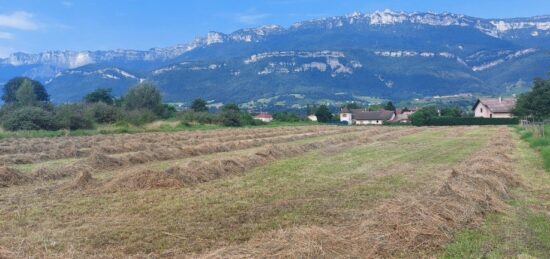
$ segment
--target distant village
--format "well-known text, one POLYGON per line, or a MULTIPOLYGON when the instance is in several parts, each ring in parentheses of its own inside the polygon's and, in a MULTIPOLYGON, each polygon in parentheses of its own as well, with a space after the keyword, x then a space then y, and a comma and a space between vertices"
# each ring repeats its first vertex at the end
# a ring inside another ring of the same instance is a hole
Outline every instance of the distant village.
MULTIPOLYGON (((418 108, 397 108, 394 110, 381 109, 373 111, 366 108, 354 109, 349 109, 346 107, 342 107, 339 112, 339 121, 344 124, 351 125, 382 125, 389 122, 394 123, 409 123, 412 115, 418 111, 418 108)), ((480 98, 473 104, 472 108, 473 116, 477 118, 510 118, 514 117, 513 112, 517 102, 517 99, 513 97, 509 98, 480 98)), ((273 115, 266 112, 261 112, 254 116, 255 119, 268 123, 273 121, 273 115)), ((314 114, 308 114, 307 119, 311 121, 317 121, 317 116, 314 114)))

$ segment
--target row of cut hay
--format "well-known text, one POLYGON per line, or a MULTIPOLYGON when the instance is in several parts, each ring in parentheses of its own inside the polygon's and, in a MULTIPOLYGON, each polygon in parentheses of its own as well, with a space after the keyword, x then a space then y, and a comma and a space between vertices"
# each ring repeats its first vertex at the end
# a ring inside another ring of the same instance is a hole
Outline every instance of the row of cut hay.
POLYGON ((258 147, 268 144, 282 143, 300 140, 315 137, 342 133, 338 131, 322 131, 318 132, 276 137, 271 138, 231 141, 223 143, 207 143, 193 146, 178 148, 163 148, 138 152, 115 157, 99 153, 94 153, 87 159, 86 164, 95 169, 110 169, 124 166, 147 163, 155 161, 161 161, 186 158, 191 157, 231 151, 240 150, 258 147))
MULTIPOLYGON (((115 157, 96 152, 92 153, 86 160, 77 162, 73 164, 59 167, 44 167, 36 169, 28 176, 13 168, 7 167, 3 167, 4 180, 0 182, 4 187, 28 183, 38 180, 44 181, 57 180, 69 177, 77 177, 82 174, 88 174, 99 170, 108 169, 137 164, 196 156, 242 149, 246 149, 265 145, 281 143, 299 140, 315 136, 323 136, 328 132, 318 131, 319 132, 290 136, 285 136, 262 140, 254 139, 246 141, 237 141, 229 143, 215 145, 211 144, 205 144, 194 147, 179 149, 162 149, 154 151, 141 151, 122 157, 115 157)), ((374 139, 382 133, 388 134, 385 129, 377 128, 373 128, 368 130, 364 130, 362 135, 353 134, 345 135, 327 140, 325 149, 341 150, 351 147, 351 140, 357 140, 364 143, 367 136, 374 139)), ((247 161, 255 161, 259 164, 265 164, 266 160, 260 157, 264 156, 269 157, 273 155, 260 153, 259 151, 257 159, 250 159, 246 158, 247 161)), ((313 144, 305 144, 304 147, 311 148, 313 144)), ((277 148, 272 148, 270 152, 276 152, 277 148)), ((247 164, 247 167, 254 167, 254 164, 247 164)), ((199 161, 195 161, 195 165, 201 164, 199 161)), ((346 129, 345 133, 352 132, 346 129)), ((334 134, 333 130, 327 133, 334 134)), ((198 168, 206 168, 203 165, 198 168)))
POLYGON ((267 138, 279 136, 298 134, 319 131, 326 131, 330 129, 317 129, 313 127, 311 128, 301 128, 293 129, 289 128, 275 129, 268 129, 260 131, 256 129, 252 130, 249 129, 229 134, 226 133, 222 134, 218 133, 206 135, 207 136, 198 134, 196 136, 190 135, 183 138, 180 136, 167 133, 161 135, 144 137, 134 142, 139 144, 137 145, 132 145, 132 140, 123 140, 119 143, 107 145, 99 145, 94 147, 95 151, 110 154, 115 154, 142 151, 148 149, 173 148, 188 145, 193 145, 205 143, 214 143, 230 141, 253 139, 267 138))
POLYGON ((211 131, 189 132, 151 133, 130 134, 102 135, 75 137, 41 138, 19 139, 5 139, 0 142, 0 155, 26 153, 37 153, 60 149, 71 148, 81 149, 84 148, 90 148, 104 144, 108 146, 113 143, 137 142, 144 143, 157 143, 159 139, 165 139, 171 142, 177 142, 193 140, 207 140, 213 138, 257 134, 296 133, 314 130, 317 128, 322 129, 330 128, 327 126, 307 126, 302 127, 263 128, 243 129, 228 129, 211 131))
POLYGON ((209 258, 325 258, 345 257, 358 258, 417 257, 440 250, 451 239, 457 230, 479 226, 487 215, 494 212, 503 212, 507 206, 505 202, 510 196, 510 189, 521 185, 520 181, 514 173, 512 154, 513 146, 509 131, 500 131, 498 137, 470 158, 447 172, 448 177, 436 181, 430 189, 416 193, 402 195, 389 200, 372 210, 366 210, 359 221, 343 226, 322 228, 318 227, 300 227, 270 232, 243 244, 222 248, 198 257, 209 258))
POLYGON ((40 168, 34 171, 30 174, 26 174, 22 172, 17 169, 10 167, 0 167, 0 187, 7 187, 19 185, 28 184, 37 181, 37 180, 42 181, 56 180, 64 178, 71 176, 77 176, 85 173, 90 174, 91 170, 88 166, 80 164, 71 165, 54 168, 44 167, 46 168, 40 168))
MULTIPOLYGON (((189 162, 186 166, 182 167, 178 166, 169 168, 163 171, 154 171, 148 170, 129 173, 115 178, 105 184, 105 190, 110 191, 130 190, 149 189, 163 187, 178 187, 192 185, 209 181, 231 175, 241 174, 256 167, 281 159, 336 145, 350 147, 349 143, 356 143, 359 135, 353 134, 333 137, 324 141, 293 145, 289 144, 271 144, 253 154, 225 159, 216 159, 207 161, 201 160, 196 160, 189 162)), ((376 130, 362 133, 372 135, 381 134, 376 130)))
MULTIPOLYGON (((105 169, 110 169, 129 165, 142 164, 154 161, 160 161, 216 153, 261 146, 266 144, 281 143, 298 140, 315 136, 321 136, 327 134, 334 134, 334 131, 325 132, 321 131, 319 132, 288 136, 277 137, 269 139, 256 139, 245 141, 238 141, 226 143, 215 144, 205 144, 194 147, 179 149, 161 149, 154 151, 141 151, 122 157, 115 157, 96 152, 92 153, 86 160, 78 161, 74 164, 58 167, 44 167, 36 169, 28 176, 13 168, 5 167, 0 171, 0 186, 7 187, 14 185, 19 185, 29 183, 38 180, 45 181, 62 179, 70 176, 79 178, 78 175, 92 175, 89 173, 105 169)), ((81 186, 81 184, 76 184, 76 186, 81 186)))
POLYGON ((0 187, 7 187, 15 185, 20 185, 28 183, 32 181, 32 178, 29 177, 22 173, 18 170, 14 168, 6 167, 0 167, 0 187))
POLYGON ((43 151, 32 153, 19 152, 12 154, 0 155, 0 164, 8 165, 15 164, 26 164, 44 161, 61 159, 66 158, 80 158, 88 156, 93 152, 112 154, 141 151, 145 150, 175 148, 187 145, 194 145, 198 143, 211 143, 250 139, 253 138, 264 138, 309 132, 335 130, 335 128, 320 128, 318 131, 316 127, 311 128, 285 129, 279 131, 271 129, 269 131, 249 134, 248 131, 239 132, 221 137, 212 137, 204 139, 200 138, 188 138, 183 141, 179 141, 175 138, 171 137, 170 133, 156 134, 156 140, 151 136, 146 136, 141 139, 131 138, 132 135, 127 135, 128 139, 120 138, 117 134, 117 137, 105 137, 103 141, 97 141, 92 147, 78 147, 77 143, 73 143, 69 145, 54 145, 50 148, 43 151))

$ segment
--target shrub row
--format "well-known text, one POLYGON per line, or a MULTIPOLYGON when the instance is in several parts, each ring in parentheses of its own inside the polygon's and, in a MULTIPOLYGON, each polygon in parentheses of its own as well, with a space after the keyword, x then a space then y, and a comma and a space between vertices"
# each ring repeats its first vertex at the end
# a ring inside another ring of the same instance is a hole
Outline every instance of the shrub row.
POLYGON ((446 126, 469 125, 515 125, 519 124, 519 118, 488 118, 466 117, 432 117, 426 120, 425 126, 446 126))

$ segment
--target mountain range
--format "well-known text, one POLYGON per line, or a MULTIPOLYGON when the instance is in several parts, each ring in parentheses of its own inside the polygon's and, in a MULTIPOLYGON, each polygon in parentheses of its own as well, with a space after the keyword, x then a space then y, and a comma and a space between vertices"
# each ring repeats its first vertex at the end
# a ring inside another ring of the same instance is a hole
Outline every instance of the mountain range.
POLYGON ((155 48, 148 50, 72 51, 51 51, 37 54, 15 53, 0 61, 0 84, 15 76, 27 76, 42 81, 55 102, 78 101, 87 93, 99 87, 112 88, 115 95, 121 95, 131 86, 144 80, 152 81, 159 86, 168 102, 187 102, 200 96, 214 103, 233 102, 272 105, 295 105, 318 101, 363 101, 377 98, 397 100, 457 94, 490 95, 509 95, 528 90, 534 77, 544 77, 550 70, 550 16, 502 19, 485 19, 450 13, 408 13, 387 10, 371 13, 354 13, 347 15, 300 22, 285 28, 275 25, 239 30, 229 34, 211 32, 188 43, 165 48, 155 48))

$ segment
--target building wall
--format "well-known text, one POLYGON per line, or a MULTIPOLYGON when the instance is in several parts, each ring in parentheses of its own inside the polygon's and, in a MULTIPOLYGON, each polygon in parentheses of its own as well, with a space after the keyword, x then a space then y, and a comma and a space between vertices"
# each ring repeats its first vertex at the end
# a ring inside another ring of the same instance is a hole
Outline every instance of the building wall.
POLYGON ((475 117, 491 118, 491 114, 492 114, 490 111, 484 104, 480 103, 475 107, 475 117))
POLYGON ((475 117, 492 118, 512 118, 514 114, 510 113, 494 113, 489 110, 484 104, 480 103, 479 103, 475 109, 475 117))
POLYGON ((340 121, 343 122, 345 121, 346 122, 349 124, 352 124, 352 114, 350 113, 340 113, 340 121))
POLYGON ((265 118, 255 117, 255 119, 260 120, 264 122, 270 122, 274 119, 270 118, 265 118))
POLYGON ((355 123, 357 125, 381 125, 383 124, 383 120, 356 120, 355 123))

